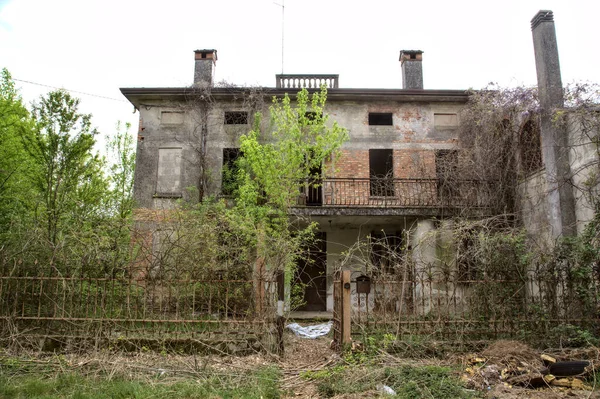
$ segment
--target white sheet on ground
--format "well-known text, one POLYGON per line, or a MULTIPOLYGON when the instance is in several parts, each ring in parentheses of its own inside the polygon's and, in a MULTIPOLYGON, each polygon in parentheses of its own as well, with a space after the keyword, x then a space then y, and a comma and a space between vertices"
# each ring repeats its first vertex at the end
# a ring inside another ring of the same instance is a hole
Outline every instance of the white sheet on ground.
POLYGON ((333 322, 331 321, 324 324, 312 325, 304 327, 296 323, 292 323, 287 325, 286 327, 294 332, 298 336, 302 338, 308 338, 312 339, 328 334, 331 329, 333 322))

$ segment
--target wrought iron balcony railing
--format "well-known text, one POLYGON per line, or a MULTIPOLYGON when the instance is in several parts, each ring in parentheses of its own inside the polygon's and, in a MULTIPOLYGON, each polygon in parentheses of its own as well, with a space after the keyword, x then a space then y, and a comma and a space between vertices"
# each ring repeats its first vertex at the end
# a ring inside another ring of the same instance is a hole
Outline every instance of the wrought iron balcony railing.
POLYGON ((322 180, 313 179, 302 182, 297 206, 367 207, 400 208, 440 208, 444 207, 459 208, 487 208, 489 204, 491 186, 490 182, 471 180, 452 181, 447 183, 438 179, 407 179, 385 178, 326 178, 322 180))

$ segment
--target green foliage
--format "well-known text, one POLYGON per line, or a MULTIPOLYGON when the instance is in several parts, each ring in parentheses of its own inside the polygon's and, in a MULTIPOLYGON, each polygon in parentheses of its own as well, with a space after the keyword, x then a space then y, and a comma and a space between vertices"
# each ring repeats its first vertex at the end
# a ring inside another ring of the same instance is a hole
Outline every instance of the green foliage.
MULTIPOLYGON (((314 238, 315 224, 293 225, 288 216, 290 207, 295 205, 299 194, 299 188, 319 179, 325 166, 333 167, 334 159, 342 144, 348 138, 347 131, 334 122, 330 123, 325 110, 327 91, 323 86, 320 91, 310 95, 305 88, 297 94, 295 103, 286 93, 283 99, 274 98, 270 110, 270 119, 267 124, 260 113, 256 114, 253 129, 240 139, 241 155, 234 168, 224 171, 229 182, 231 173, 235 173, 235 183, 228 184, 227 189, 232 192, 235 199, 235 207, 228 212, 229 218, 236 221, 236 234, 243 236, 245 241, 255 249, 257 258, 265 263, 269 270, 288 270, 288 284, 298 258, 302 256, 307 243, 314 238)), ((292 298, 302 298, 303 285, 292 284, 294 290, 292 298)), ((295 300, 298 305, 302 300, 295 300)))
POLYGON ((123 133, 118 125, 116 134, 109 141, 108 150, 112 152, 109 166, 94 150, 96 131, 92 126, 91 115, 79 113, 79 100, 62 90, 51 92, 40 98, 30 114, 23 105, 8 71, 3 70, 0 85, 0 266, 5 274, 24 275, 37 271, 73 272, 87 271, 90 277, 121 275, 130 253, 129 225, 132 206, 132 192, 134 157, 134 143, 127 126, 123 133))
POLYGON ((19 226, 19 222, 28 217, 34 206, 32 199, 33 185, 28 181, 26 173, 32 166, 32 161, 25 149, 22 138, 29 137, 33 134, 34 122, 18 94, 11 76, 7 69, 2 69, 0 85, 0 243, 4 243, 19 226))
POLYGON ((160 381, 158 377, 153 380, 147 380, 108 376, 102 377, 87 377, 79 374, 62 372, 53 377, 18 375, 12 376, 0 374, 0 397, 4 399, 41 398, 49 399, 76 398, 80 399, 149 398, 185 399, 214 397, 225 398, 265 398, 274 399, 280 397, 279 386, 280 372, 274 367, 264 367, 253 372, 236 374, 230 373, 220 373, 211 369, 201 375, 199 381, 186 380, 175 382, 160 381))
POLYGON ((248 207, 263 203, 276 210, 284 211, 294 204, 298 195, 298 184, 312 177, 318 179, 321 175, 315 176, 316 170, 321 170, 324 162, 332 161, 343 142, 348 139, 347 131, 334 122, 329 126, 328 115, 324 113, 327 95, 326 87, 322 87, 321 91, 310 96, 305 88, 297 94, 295 107, 287 93, 282 100, 275 98, 270 108, 271 122, 265 129, 262 123, 262 115, 257 113, 252 131, 240 138, 242 154, 239 177, 238 200, 241 206, 248 207))
POLYGON ((392 388, 396 393, 395 397, 406 399, 431 398, 471 398, 475 396, 464 389, 456 376, 450 368, 435 366, 416 366, 382 367, 378 366, 360 367, 352 366, 350 367, 337 367, 323 371, 306 374, 304 377, 315 381, 319 392, 323 397, 332 397, 337 395, 354 394, 379 391, 378 386, 385 385, 392 388))
POLYGON ((99 156, 92 154, 96 132, 91 125, 91 115, 82 114, 78 112, 79 101, 65 91, 60 90, 49 93, 33 106, 33 114, 36 120, 36 130, 32 138, 26 137, 26 148, 36 165, 31 172, 31 178, 40 197, 40 206, 36 216, 46 228, 48 242, 55 246, 58 242, 60 233, 69 228, 82 229, 82 223, 97 215, 102 211, 102 201, 106 193, 106 181, 103 175, 103 161, 99 156))

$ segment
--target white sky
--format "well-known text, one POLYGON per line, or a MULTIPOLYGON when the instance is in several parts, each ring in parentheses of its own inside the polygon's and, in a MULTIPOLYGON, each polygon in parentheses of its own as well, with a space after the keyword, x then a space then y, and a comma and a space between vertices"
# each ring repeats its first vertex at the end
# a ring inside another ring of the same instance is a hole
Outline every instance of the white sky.
MULTIPOLYGON (((271 0, 168 0, 0 0, 0 67, 8 68, 13 78, 123 100, 115 101, 74 93, 82 99, 81 111, 94 114, 93 121, 103 135, 112 134, 117 120, 130 122, 137 130, 137 115, 119 92, 119 87, 162 87, 191 85, 193 76, 193 49, 217 48, 218 56, 215 81, 225 80, 236 84, 274 86, 276 73, 281 73, 281 8, 271 0)), ((534 85, 536 81, 530 21, 539 9, 552 9, 555 18, 563 82, 584 81, 600 82, 600 49, 598 44, 600 0, 505 0, 501 1, 371 0, 367 2, 331 0, 285 0, 285 73, 340 73, 340 87, 401 88, 399 49, 423 49, 424 86, 429 89, 455 89, 480 88, 493 81, 505 86, 534 85)), ((24 99, 29 102, 51 89, 17 81, 24 99)))

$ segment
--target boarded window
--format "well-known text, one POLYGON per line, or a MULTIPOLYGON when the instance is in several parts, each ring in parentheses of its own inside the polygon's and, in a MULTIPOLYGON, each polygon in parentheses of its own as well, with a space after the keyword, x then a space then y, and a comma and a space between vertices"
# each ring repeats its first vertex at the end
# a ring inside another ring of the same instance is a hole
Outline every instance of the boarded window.
POLYGON ((370 180, 370 196, 394 196, 393 165, 393 149, 369 149, 369 156, 370 180))
POLYGON ((222 194, 228 196, 233 195, 235 190, 237 189, 237 178, 236 174, 237 170, 237 161, 241 153, 239 148, 224 148, 223 151, 222 179, 222 183, 221 190, 222 194))
POLYGON ((392 113, 369 113, 368 118, 369 125, 374 126, 392 126, 393 124, 393 118, 392 113))
POLYGON ((182 148, 160 148, 159 153, 156 191, 157 195, 168 196, 172 196, 176 197, 181 196, 181 176, 182 154, 182 148))
POLYGON ((458 119, 457 114, 453 113, 434 113, 434 127, 442 129, 453 129, 458 127, 458 119))
POLYGON ((225 114, 224 123, 228 125, 243 125, 248 123, 248 113, 245 111, 226 111, 225 114))
POLYGON ((183 119, 184 113, 182 112, 168 111, 164 111, 162 112, 161 113, 161 123, 164 124, 172 124, 174 125, 183 123, 183 119))

